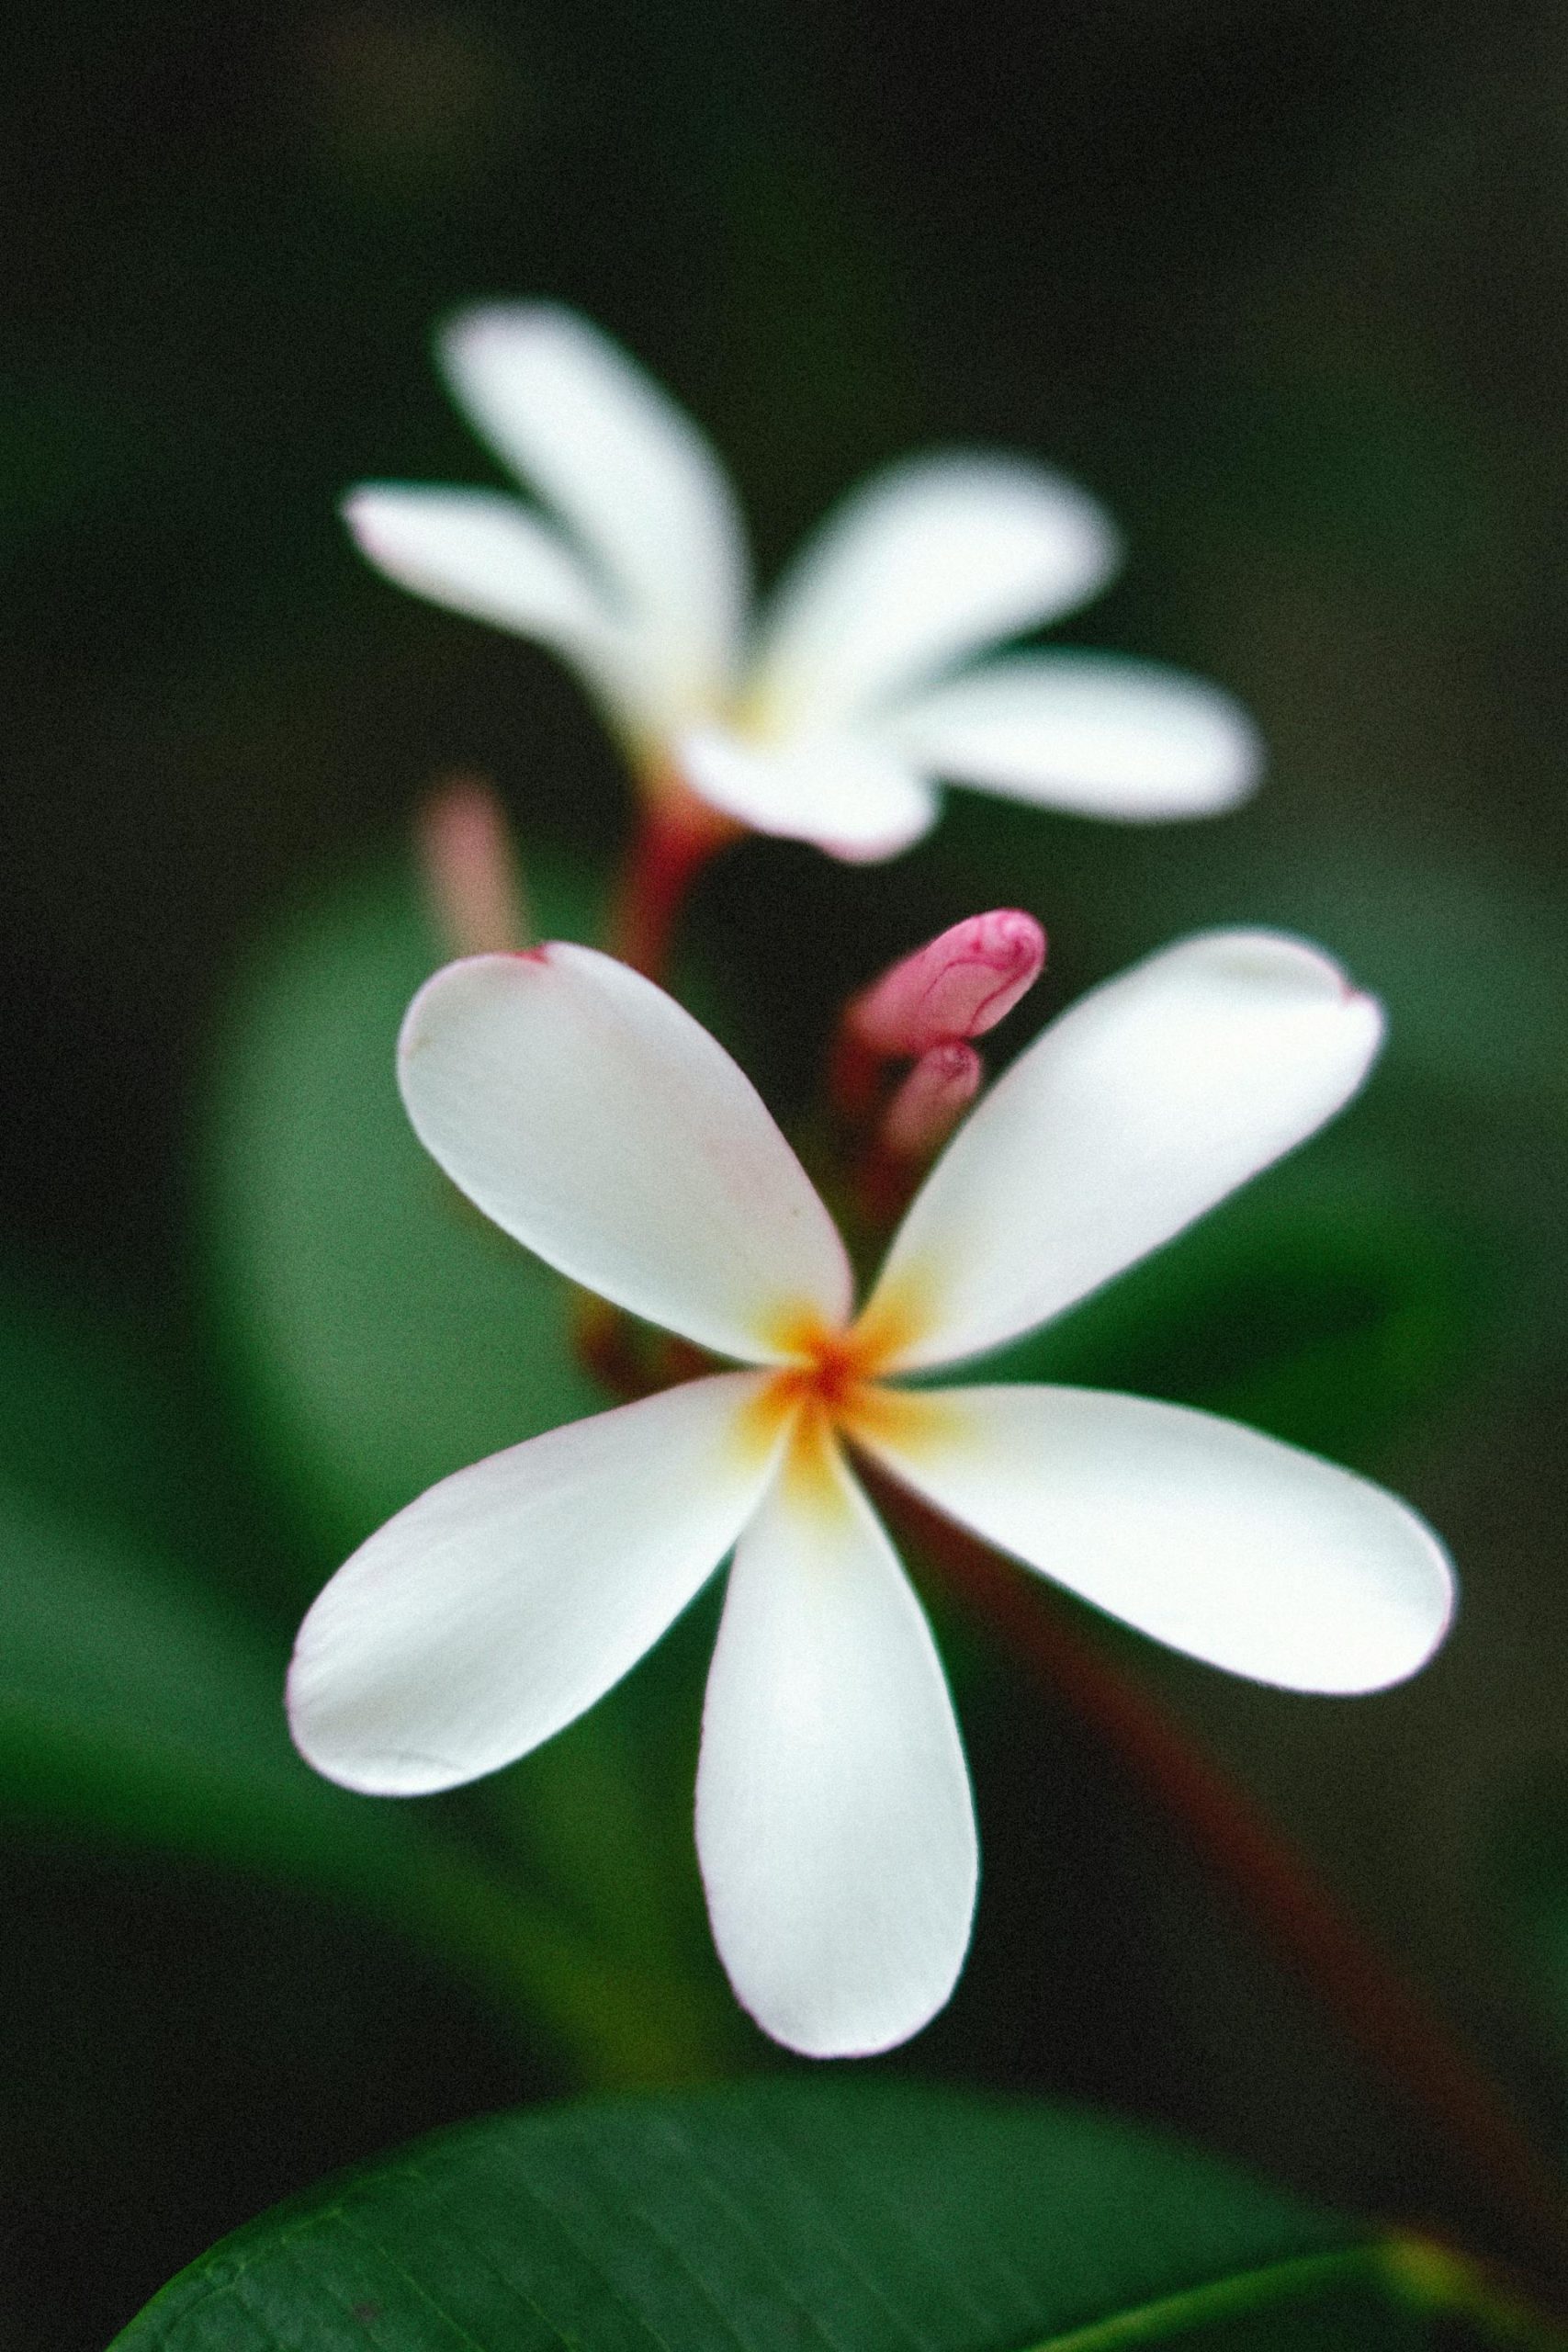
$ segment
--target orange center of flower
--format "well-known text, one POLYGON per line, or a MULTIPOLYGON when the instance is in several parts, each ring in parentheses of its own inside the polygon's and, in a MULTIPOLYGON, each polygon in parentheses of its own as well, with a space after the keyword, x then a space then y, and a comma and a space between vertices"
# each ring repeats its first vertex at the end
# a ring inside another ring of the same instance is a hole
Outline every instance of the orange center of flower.
POLYGON ((795 1359, 770 1374, 753 1409, 752 1428, 757 1440, 770 1446, 776 1442, 783 1423, 790 1424, 789 1471, 797 1487, 830 1481, 834 1435, 873 1442, 880 1437, 911 1442, 932 1415, 933 1399, 887 1385, 883 1375, 913 1335, 913 1317, 888 1306, 845 1329, 830 1328, 808 1311, 789 1317, 779 1326, 776 1343, 795 1359))
POLYGON ((792 1353, 797 1350, 803 1360, 774 1374, 769 1386, 777 1408, 806 1407, 836 1422, 852 1413, 860 1392, 881 1367, 888 1350, 870 1344, 858 1330, 840 1331, 804 1329, 792 1342, 792 1353))

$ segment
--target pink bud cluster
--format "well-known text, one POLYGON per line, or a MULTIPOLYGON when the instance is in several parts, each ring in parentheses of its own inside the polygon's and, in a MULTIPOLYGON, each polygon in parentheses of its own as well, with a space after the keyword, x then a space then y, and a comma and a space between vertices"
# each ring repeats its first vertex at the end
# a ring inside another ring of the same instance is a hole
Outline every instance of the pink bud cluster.
POLYGON ((930 1159, 945 1140, 978 1091, 985 1069, 972 1041, 997 1024, 1032 986, 1043 967, 1047 941, 1039 922, 1022 910, 1007 909, 966 918, 895 965, 849 1002, 843 1017, 837 1088, 841 1099, 872 1092, 877 1064, 906 1059, 913 1065, 881 1110, 878 1146, 895 1161, 906 1165, 930 1159))

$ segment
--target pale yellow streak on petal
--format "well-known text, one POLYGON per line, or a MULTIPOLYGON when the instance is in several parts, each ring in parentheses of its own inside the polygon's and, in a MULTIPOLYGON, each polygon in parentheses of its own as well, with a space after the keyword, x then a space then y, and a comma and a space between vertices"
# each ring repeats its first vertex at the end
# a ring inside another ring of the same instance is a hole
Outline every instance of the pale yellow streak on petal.
POLYGON ((939 1285, 927 1268, 914 1264, 902 1270, 895 1282, 880 1282, 849 1334, 863 1377, 872 1378, 897 1368, 900 1360, 931 1330, 938 1317, 939 1285))
POLYGON ((842 1521, 853 1510, 831 1419, 822 1408, 808 1404, 801 1411, 791 1436, 781 1476, 781 1488, 791 1509, 818 1521, 842 1521))
POLYGON ((786 1374, 767 1379, 739 1408, 733 1426, 732 1442, 741 1460, 750 1468, 776 1453, 788 1438, 790 1428, 802 1412, 803 1401, 799 1389, 786 1374))
POLYGON ((950 1451, 965 1428, 964 1417, 948 1397, 932 1393, 896 1388, 870 1382, 853 1392, 841 1408, 838 1419, 843 1434, 852 1444, 859 1441, 872 1446, 884 1445, 918 1459, 926 1449, 950 1451))

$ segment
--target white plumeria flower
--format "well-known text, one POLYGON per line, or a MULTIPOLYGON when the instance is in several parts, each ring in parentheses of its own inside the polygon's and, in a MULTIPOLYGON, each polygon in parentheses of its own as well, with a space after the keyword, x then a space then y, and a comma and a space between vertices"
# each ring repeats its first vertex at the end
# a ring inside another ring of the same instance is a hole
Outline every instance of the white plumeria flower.
POLYGON ((1261 759, 1255 729, 1236 705, 1214 687, 1164 667, 1089 652, 1017 653, 962 670, 973 655, 1067 614, 1104 588, 1120 560, 1113 526, 1088 493, 1029 461, 956 452, 915 459, 879 474, 850 499, 808 545, 753 628, 745 545, 731 485, 694 424, 614 344, 580 316, 550 305, 479 307, 458 316, 440 338, 440 357, 455 396, 479 434, 540 499, 544 512, 491 491, 368 484, 350 494, 344 512, 359 547, 384 572, 418 594, 554 648, 598 700, 651 796, 689 789, 728 819, 856 859, 880 859, 912 844, 935 821, 937 776, 1042 805, 1127 820, 1199 816, 1232 806, 1256 781, 1261 759))
POLYGON ((721 1046, 658 987, 594 950, 564 944, 448 965, 414 998, 400 1039, 401 1086, 413 1126, 440 1166, 485 1214, 580 1284, 745 1369, 721 1370, 526 1442, 442 1481, 375 1533, 332 1579, 303 1622, 288 1683, 294 1738, 318 1770, 356 1790, 403 1796, 448 1788, 509 1764, 588 1709, 649 1649, 735 1549, 704 1716, 695 1831, 716 1943, 739 1998, 770 2035, 808 2055, 870 2054, 907 2039, 947 2000, 966 1949, 976 1883, 976 1828, 958 1731, 926 1619, 849 1462, 858 1453, 966 1528, 1146 1634, 1227 1669, 1300 1690, 1364 1692, 1410 1675, 1441 1640, 1452 1606, 1452 1574, 1438 1540, 1403 1503, 1360 1477, 1220 1418, 1160 1402, 1042 1385, 908 1388, 900 1377, 980 1354, 1054 1317, 1171 1236, 1336 1113, 1360 1083, 1381 1040, 1381 1012, 1314 948, 1270 933, 1211 933, 1178 944, 1084 998, 1042 1035, 966 1119, 919 1190, 860 1314, 838 1230, 759 1096, 721 1046))

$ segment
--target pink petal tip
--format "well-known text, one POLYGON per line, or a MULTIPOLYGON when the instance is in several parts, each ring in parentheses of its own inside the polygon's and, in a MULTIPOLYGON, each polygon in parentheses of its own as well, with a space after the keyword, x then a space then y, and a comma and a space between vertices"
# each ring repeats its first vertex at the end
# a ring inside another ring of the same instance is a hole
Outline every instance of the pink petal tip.
POLYGON ((521 871, 504 809, 494 789, 483 777, 459 773, 434 786, 416 819, 416 851, 431 911, 446 948, 455 956, 522 950, 528 937, 528 926, 521 871))
POLYGON ((845 1023, 859 1043, 879 1056, 919 1057, 935 1046, 980 1035, 998 1023, 1032 986, 1044 966, 1045 933, 1034 919, 1020 910, 998 910, 964 920, 897 963, 850 1003, 845 1023))

